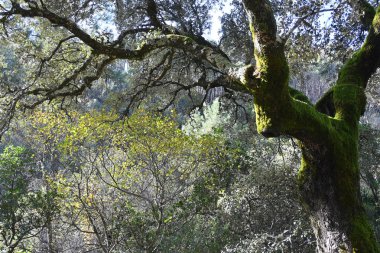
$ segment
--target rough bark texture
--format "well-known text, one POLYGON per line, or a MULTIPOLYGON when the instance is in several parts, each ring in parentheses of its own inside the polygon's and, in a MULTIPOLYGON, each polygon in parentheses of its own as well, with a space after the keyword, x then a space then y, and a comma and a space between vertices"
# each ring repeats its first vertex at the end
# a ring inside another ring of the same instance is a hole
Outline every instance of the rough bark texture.
MULTIPOLYGON (((96 75, 83 78, 84 84, 73 90, 65 91, 65 87, 79 76, 92 63, 90 57, 83 66, 57 86, 49 89, 41 87, 28 90, 16 98, 10 109, 12 113, 21 98, 32 96, 40 96, 32 105, 24 105, 24 108, 33 108, 47 100, 80 94, 95 80, 99 78, 104 68, 116 59, 139 60, 143 59, 156 50, 169 48, 187 51, 196 59, 200 59, 219 72, 221 76, 213 83, 207 83, 206 79, 197 81, 198 86, 209 87, 217 84, 230 89, 253 94, 258 132, 270 138, 284 134, 297 138, 303 154, 302 165, 299 171, 299 184, 304 204, 310 212, 310 216, 317 240, 319 252, 356 252, 367 253, 380 252, 373 232, 367 220, 361 201, 359 191, 358 142, 358 133, 359 119, 366 105, 364 90, 370 77, 380 65, 380 6, 376 10, 365 0, 348 0, 368 33, 365 43, 342 67, 336 85, 325 94, 314 107, 302 93, 288 87, 289 69, 284 50, 284 40, 278 38, 275 18, 269 0, 242 0, 249 19, 251 33, 255 48, 254 55, 256 64, 243 67, 234 66, 220 48, 206 41, 201 37, 182 32, 174 27, 168 28, 161 22, 155 0, 148 0, 147 13, 153 27, 121 31, 117 40, 110 44, 96 39, 71 20, 49 10, 33 1, 28 1, 21 5, 16 1, 11 1, 12 9, 0 13, 2 20, 15 15, 30 18, 42 18, 49 21, 54 25, 67 30, 72 35, 63 41, 76 37, 90 48, 94 55, 104 55, 109 56, 97 68, 96 75), (160 36, 142 43, 139 47, 133 49, 123 48, 123 40, 129 34, 150 31, 159 31, 160 36)), ((11 112, 7 119, 14 117, 11 112)), ((7 124, 0 126, 3 130, 7 124)))
POLYGON ((368 25, 368 14, 363 22, 369 26, 368 36, 364 44, 342 68, 336 84, 316 106, 312 106, 303 96, 292 90, 288 90, 288 67, 281 40, 276 37, 276 27, 269 1, 265 0, 249 1, 243 1, 251 26, 251 30, 255 47, 255 57, 257 65, 254 70, 247 68, 246 77, 242 80, 245 85, 251 89, 255 99, 255 108, 258 131, 265 136, 270 137, 287 134, 297 138, 302 151, 302 163, 299 173, 299 183, 301 195, 306 208, 310 213, 311 222, 317 241, 317 252, 361 252, 365 253, 380 252, 374 233, 367 219, 360 196, 358 157, 358 137, 359 119, 363 112, 366 104, 364 90, 370 77, 379 66, 380 52, 380 37, 379 33, 380 21, 380 8, 376 11, 363 1, 356 2, 352 1, 357 8, 365 7, 365 13, 372 13, 373 21, 368 25))
POLYGON ((299 177, 300 188, 303 200, 310 212, 310 216, 312 224, 317 240, 318 252, 379 252, 377 242, 371 227, 367 220, 366 214, 362 206, 360 195, 359 180, 357 139, 357 132, 346 132, 349 128, 337 131, 331 136, 330 145, 317 145, 306 143, 301 143, 303 156, 302 165, 299 177))

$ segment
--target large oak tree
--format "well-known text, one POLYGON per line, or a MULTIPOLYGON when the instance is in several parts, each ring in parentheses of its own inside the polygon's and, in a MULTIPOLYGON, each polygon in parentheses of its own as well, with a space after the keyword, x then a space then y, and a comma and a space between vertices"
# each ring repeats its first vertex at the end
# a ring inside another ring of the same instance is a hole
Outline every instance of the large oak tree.
POLYGON ((17 111, 32 109, 46 101, 61 100, 64 105, 69 98, 82 94, 98 80, 106 69, 117 60, 127 60, 136 76, 134 89, 124 94, 129 103, 123 109, 125 113, 158 87, 163 87, 170 96, 168 104, 158 109, 164 110, 185 92, 191 97, 195 87, 203 87, 206 95, 214 88, 221 87, 226 95, 235 92, 254 96, 257 131, 267 137, 286 135, 297 138, 302 152, 302 158, 298 181, 303 202, 309 211, 316 238, 319 252, 379 252, 379 248, 363 208, 359 191, 358 144, 359 119, 365 110, 366 101, 364 92, 369 80, 380 65, 380 9, 375 2, 363 0, 329 1, 324 2, 311 0, 295 1, 244 0, 234 3, 235 8, 225 17, 223 25, 222 47, 206 40, 203 36, 210 25, 210 12, 215 10, 220 2, 216 0, 147 0, 143 1, 67 0, 62 1, 28 0, 1 0, 0 7, 2 46, 8 49, 13 60, 2 64, 1 103, 1 129, 5 131, 17 111), (289 87, 290 74, 288 59, 296 57, 300 62, 305 55, 327 56, 336 49, 335 54, 345 60, 335 83, 316 104, 312 104, 301 92, 289 87), (334 18, 327 26, 333 27, 322 40, 315 26, 327 17, 334 18))

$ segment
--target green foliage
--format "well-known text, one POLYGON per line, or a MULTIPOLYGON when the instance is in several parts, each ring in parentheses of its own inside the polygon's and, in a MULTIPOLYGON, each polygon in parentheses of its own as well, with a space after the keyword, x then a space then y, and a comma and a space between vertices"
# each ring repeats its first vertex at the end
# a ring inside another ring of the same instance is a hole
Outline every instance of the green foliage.
POLYGON ((251 121, 247 124, 233 117, 232 111, 226 109, 229 104, 217 100, 210 106, 205 108, 202 115, 199 111, 194 114, 187 124, 183 128, 189 132, 199 134, 210 134, 222 137, 228 150, 227 155, 218 157, 219 165, 213 177, 208 178, 208 182, 218 179, 217 187, 210 188, 206 181, 199 190, 211 197, 202 199, 204 201, 209 201, 211 208, 205 213, 212 214, 212 219, 208 225, 214 224, 224 224, 219 229, 223 236, 220 241, 225 244, 222 252, 276 252, 282 250, 294 252, 311 252, 315 247, 314 240, 310 226, 298 202, 297 185, 295 178, 296 172, 288 168, 298 166, 294 162, 299 154, 294 149, 290 141, 284 140, 278 142, 274 140, 268 141, 256 133, 251 121), (219 192, 214 191, 219 188, 219 192))
MULTIPOLYGON (((213 211, 221 188, 225 188, 225 182, 229 176, 227 166, 219 169, 218 157, 226 157, 228 152, 220 138, 210 135, 197 136, 185 133, 172 118, 154 115, 141 111, 135 113, 125 120, 118 120, 117 114, 93 111, 89 113, 72 112, 69 117, 62 113, 35 112, 30 118, 29 124, 33 127, 29 134, 29 141, 38 140, 42 145, 39 152, 45 150, 44 146, 60 154, 55 157, 64 165, 60 172, 50 176, 48 184, 66 199, 58 204, 64 219, 69 224, 73 223, 77 229, 92 231, 97 247, 108 249, 113 248, 122 251, 127 248, 137 251, 146 250, 151 251, 155 248, 165 251, 164 245, 169 243, 166 239, 180 236, 179 227, 195 222, 197 214, 213 211)), ((91 244, 85 240, 81 247, 89 249, 91 244)), ((86 236, 79 233, 78 238, 86 236)))
MULTIPOLYGON (((52 235, 53 214, 47 210, 56 208, 64 213, 65 222, 58 223, 78 232, 84 250, 93 251, 92 245, 105 252, 130 248, 137 251, 160 251, 164 236, 176 235, 175 228, 211 212, 225 214, 218 206, 242 178, 241 173, 263 174, 257 167, 264 161, 266 165, 277 159, 252 158, 253 154, 268 154, 266 147, 273 150, 274 142, 254 148, 246 140, 260 143, 260 138, 251 136, 253 132, 237 133, 240 128, 230 127, 228 116, 209 113, 210 122, 202 122, 203 116, 198 115, 198 124, 187 132, 181 131, 171 119, 137 111, 124 122, 113 111, 132 113, 135 104, 147 108, 160 102, 165 106, 157 108, 166 111, 176 104, 202 105, 219 86, 224 86, 223 94, 235 99, 232 90, 254 94, 257 131, 268 137, 288 134, 302 141, 303 160, 299 178, 305 193, 313 187, 322 168, 321 163, 332 160, 328 170, 318 180, 334 183, 321 188, 320 196, 313 196, 310 201, 326 202, 328 210, 335 210, 334 203, 347 213, 348 221, 356 231, 334 231, 358 244, 359 234, 368 235, 370 231, 361 212, 361 204, 359 196, 357 153, 358 120, 365 104, 363 88, 379 64, 379 7, 375 15, 370 5, 376 2, 372 0, 360 9, 353 5, 366 1, 291 1, 244 1, 246 13, 240 1, 232 1, 232 11, 223 17, 221 46, 202 38, 210 29, 211 15, 220 0, 150 1, 99 0, 89 1, 66 0, 62 2, 13 0, 2 4, 0 35, 4 37, 1 43, 0 65, 1 71, 0 105, 1 117, 0 132, 6 129, 18 110, 33 109, 47 101, 60 100, 64 108, 70 98, 81 95, 97 81, 101 86, 104 72, 112 73, 113 79, 124 83, 128 79, 105 69, 117 59, 135 61, 121 67, 129 71, 127 90, 117 91, 108 97, 108 112, 75 113, 69 114, 38 112, 25 124, 32 129, 22 141, 37 156, 32 159, 39 166, 37 171, 29 170, 29 165, 14 158, 22 154, 5 149, 4 180, 8 188, 4 188, 4 210, 13 205, 20 209, 28 206, 28 211, 14 212, 23 215, 45 214, 32 220, 39 224, 52 235), (326 100, 333 99, 336 115, 325 115, 316 110, 301 93, 288 89, 289 71, 285 50, 298 61, 314 59, 327 55, 331 48, 338 56, 351 54, 366 37, 365 45, 344 65, 336 86, 326 100), (238 66, 248 65, 243 79, 236 77, 238 66), (325 201, 326 189, 338 195, 325 201), (321 24, 327 11, 332 22, 321 24), (233 141, 233 137, 246 138, 241 141, 233 141), (30 171, 13 172, 24 167, 30 171), (35 188, 38 182, 42 182, 42 189, 35 188), (368 29, 374 14, 373 27, 368 29), (141 102, 143 98, 149 98, 150 102, 141 102), (185 93, 190 100, 181 99, 185 93), (321 155, 322 150, 330 154, 321 155)), ((219 221, 204 225, 208 228, 220 227, 219 221)), ((223 248, 212 244, 210 251, 223 248)), ((315 232, 324 224, 319 222, 315 232)))
MULTIPOLYGON (((173 119, 175 115, 164 117, 140 111, 123 121, 117 120, 117 115, 107 112, 71 113, 37 111, 32 114, 25 125, 31 126, 24 141, 32 148, 34 155, 22 148, 10 147, 3 152, 1 165, 8 170, 12 167, 26 167, 26 179, 22 178, 25 194, 34 195, 28 208, 38 214, 41 221, 38 225, 46 232, 48 219, 53 225, 53 242, 57 250, 61 250, 69 244, 76 244, 77 250, 90 250, 93 246, 122 252, 128 249, 136 252, 156 250, 160 252, 241 252, 248 251, 275 252, 279 250, 288 250, 294 252, 310 252, 315 246, 310 228, 298 203, 298 196, 296 192, 295 171, 288 168, 297 166, 294 162, 299 155, 287 140, 267 141, 255 133, 253 126, 234 118, 226 103, 217 100, 210 106, 206 106, 202 113, 197 111, 181 130, 173 119), (34 168, 36 161, 45 164, 42 190, 30 187, 41 180, 41 171, 34 168), (71 232, 71 240, 63 242, 67 230, 71 232)), ((35 248, 44 244, 36 238, 23 241, 23 247, 35 248)), ((30 216, 26 216, 25 221, 30 221, 30 216)))
POLYGON ((0 155, 0 243, 0 248, 9 252, 13 252, 16 248, 27 247, 25 239, 35 236, 44 225, 47 218, 46 213, 51 213, 55 212, 54 208, 48 199, 54 197, 55 193, 32 185, 37 175, 36 165, 33 161, 33 155, 23 147, 7 146, 0 155))

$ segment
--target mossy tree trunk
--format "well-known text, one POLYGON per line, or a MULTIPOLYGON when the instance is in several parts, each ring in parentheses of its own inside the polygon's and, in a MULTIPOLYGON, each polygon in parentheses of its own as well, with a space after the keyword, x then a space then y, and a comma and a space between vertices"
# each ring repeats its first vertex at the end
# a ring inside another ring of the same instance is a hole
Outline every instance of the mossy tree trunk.
POLYGON ((277 38, 276 24, 270 3, 266 0, 259 0, 255 1, 245 0, 243 2, 248 15, 255 46, 255 54, 256 66, 247 68, 244 76, 241 81, 254 96, 257 127, 258 131, 265 136, 273 137, 285 134, 298 138, 302 153, 302 161, 298 179, 303 202, 309 211, 312 225, 317 241, 318 252, 380 252, 374 233, 369 223, 361 201, 359 181, 358 150, 358 138, 359 118, 363 114, 365 106, 365 99, 364 90, 369 79, 380 64, 380 9, 371 9, 365 1, 358 1, 364 5, 358 4, 352 5, 358 8, 365 7, 366 15, 365 23, 370 17, 372 21, 368 26, 368 35, 364 44, 344 65, 341 70, 336 85, 314 106, 299 92, 288 88, 288 80, 289 72, 283 46, 284 42, 277 38))
MULTIPOLYGON (((380 65, 380 6, 376 10, 365 0, 347 0, 357 12, 363 25, 368 31, 365 43, 343 66, 335 86, 326 93, 316 105, 312 105, 304 95, 297 91, 288 87, 289 77, 289 69, 284 50, 285 41, 278 38, 275 18, 269 0, 242 0, 249 19, 250 27, 255 48, 254 55, 256 64, 245 67, 242 77, 240 66, 234 65, 220 49, 200 36, 195 36, 179 30, 175 27, 168 28, 168 23, 162 23, 155 0, 147 0, 147 16, 144 20, 149 19, 152 27, 147 30, 159 31, 158 35, 152 39, 141 41, 141 45, 135 49, 124 48, 122 41, 130 33, 140 33, 140 29, 122 31, 115 43, 106 43, 94 38, 71 19, 59 15, 33 1, 20 5, 19 1, 11 1, 12 9, 0 13, 4 20, 15 15, 30 18, 44 18, 57 27, 64 28, 89 48, 94 55, 108 56, 96 68, 96 73, 83 78, 82 86, 75 88, 68 85, 74 81, 92 64, 92 58, 87 59, 83 66, 57 86, 33 88, 14 98, 23 108, 32 109, 43 102, 62 97, 79 95, 95 81, 99 79, 104 69, 116 59, 141 60, 158 50, 165 48, 176 49, 187 51, 198 63, 200 59, 208 66, 212 66, 221 75, 211 83, 202 77, 190 86, 183 86, 185 92, 192 87, 203 87, 207 89, 220 86, 233 90, 249 93, 254 96, 257 130, 265 136, 273 137, 285 134, 297 138, 303 154, 302 163, 299 173, 299 184, 303 200, 309 211, 317 240, 319 252, 356 252, 371 253, 380 251, 362 206, 359 189, 358 146, 358 135, 359 119, 365 108, 365 99, 364 90, 370 77, 380 65), (22 104, 29 100, 35 102, 22 104)), ((10 108, 5 123, 12 119, 16 106, 10 108)), ((7 123, 0 126, 2 131, 8 127, 7 123)), ((170 68, 171 60, 167 64, 170 68)))

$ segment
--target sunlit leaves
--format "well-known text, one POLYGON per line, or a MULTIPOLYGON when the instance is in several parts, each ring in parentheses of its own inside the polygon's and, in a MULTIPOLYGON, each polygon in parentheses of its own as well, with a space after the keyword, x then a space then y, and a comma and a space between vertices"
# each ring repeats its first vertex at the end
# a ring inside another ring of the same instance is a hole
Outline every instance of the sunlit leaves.
POLYGON ((97 234, 97 245, 110 247, 116 243, 118 247, 143 247, 138 243, 143 243, 144 247, 157 247, 161 242, 163 233, 175 233, 176 227, 180 226, 198 212, 201 206, 210 204, 207 198, 215 204, 214 195, 220 185, 213 175, 209 181, 210 169, 216 167, 218 156, 224 156, 226 151, 220 139, 209 135, 199 136, 190 135, 180 130, 178 124, 171 118, 140 111, 121 121, 115 113, 103 111, 93 111, 89 113, 71 112, 67 114, 60 112, 48 112, 36 111, 29 119, 31 130, 30 137, 37 139, 51 150, 60 150, 62 166, 68 169, 48 178, 49 184, 61 196, 65 196, 65 201, 57 202, 63 215, 79 228, 97 234), (198 191, 203 183, 208 191, 198 191))

